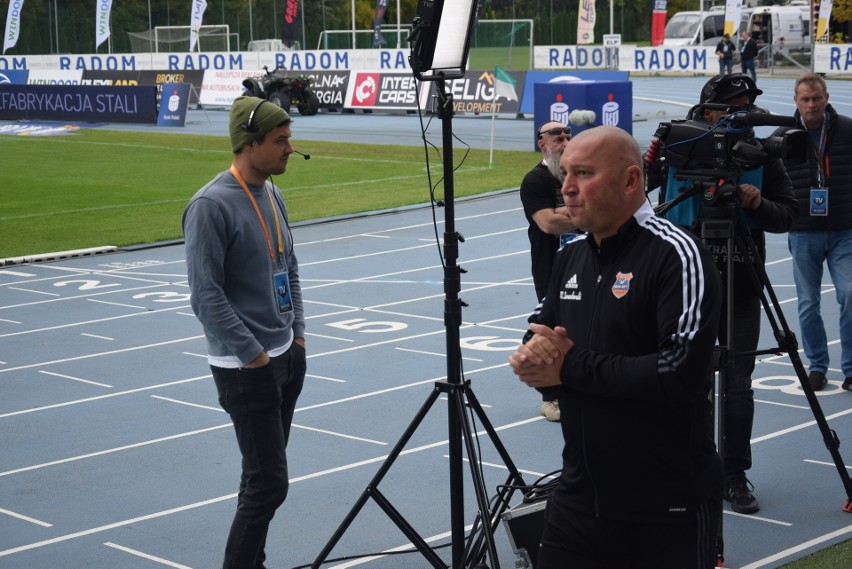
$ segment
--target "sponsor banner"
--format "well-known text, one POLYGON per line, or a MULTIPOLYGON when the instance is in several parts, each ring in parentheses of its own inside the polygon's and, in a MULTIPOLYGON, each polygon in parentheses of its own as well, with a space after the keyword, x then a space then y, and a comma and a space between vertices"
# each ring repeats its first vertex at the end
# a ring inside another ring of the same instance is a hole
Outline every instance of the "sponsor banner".
POLYGON ((7 84, 26 84, 28 76, 29 71, 0 71, 0 85, 7 84))
POLYGON ((344 99, 346 95, 350 75, 350 71, 311 71, 303 74, 313 78, 313 83, 310 88, 318 96, 321 108, 335 108, 340 109, 344 108, 344 99))
POLYGON ((166 83, 162 85, 162 96, 160 102, 160 109, 157 121, 157 126, 185 126, 186 114, 189 101, 190 85, 183 83, 179 84, 173 83, 166 83))
POLYGON ((667 0, 654 0, 652 14, 652 20, 651 43, 652 46, 662 45, 664 41, 667 12, 667 0))
POLYGON ((837 74, 848 74, 852 73, 852 44, 814 44, 814 71, 818 73, 837 74))
POLYGON ((714 76, 718 71, 718 60, 715 54, 715 46, 662 46, 650 47, 622 46, 619 57, 619 69, 630 72, 667 72, 708 73, 714 76))
POLYGON ((586 70, 605 69, 616 66, 610 64, 617 50, 603 46, 534 46, 534 69, 581 69, 586 70))
POLYGON ((414 76, 409 73, 387 73, 379 71, 364 72, 359 70, 351 73, 345 100, 345 108, 354 109, 416 110, 417 87, 414 76))
POLYGON ((137 71, 105 71, 86 70, 82 72, 81 85, 88 85, 125 86, 137 86, 141 84, 139 78, 140 73, 137 71))
POLYGON ((626 81, 629 77, 628 72, 618 71, 582 71, 573 70, 569 71, 532 71, 526 72, 521 103, 520 113, 529 114, 534 113, 535 83, 560 83, 585 80, 590 81, 626 81))
POLYGON ((139 85, 156 85, 162 93, 162 86, 167 83, 185 83, 190 85, 189 92, 189 105, 198 105, 200 101, 199 97, 203 83, 205 71, 200 70, 184 71, 152 70, 139 71, 139 85))
MULTIPOLYGON (((455 112, 469 112, 477 114, 508 113, 516 114, 520 112, 521 89, 523 88, 525 72, 513 71, 503 71, 516 81, 515 86, 507 82, 503 83, 504 88, 510 89, 512 93, 508 92, 498 93, 495 100, 496 81, 494 72, 479 70, 467 70, 462 78, 446 80, 446 88, 453 97, 453 107, 455 112)), ((421 107, 434 112, 434 97, 437 93, 437 86, 434 81, 424 82, 420 93, 421 107)))
POLYGON ((0 119, 7 120, 32 119, 70 121, 156 123, 156 87, 126 87, 63 85, 1 85, 0 90, 0 119))
POLYGON ((82 78, 82 71, 56 71, 34 70, 29 72, 27 83, 31 85, 80 85, 82 78))
POLYGON ((578 13, 577 40, 578 44, 593 44, 595 41, 594 31, 596 19, 596 9, 594 0, 579 0, 578 13))
POLYGON ((207 70, 204 75, 200 98, 200 104, 204 106, 230 106, 235 98, 241 95, 244 90, 242 83, 244 79, 258 77, 265 72, 261 70, 239 71, 207 70))
POLYGON ((262 69, 264 65, 270 68, 280 67, 293 71, 320 71, 366 69, 376 69, 386 71, 410 71, 407 49, 363 49, 359 50, 314 50, 275 52, 224 52, 112 54, 0 56, 0 70, 160 70, 180 71, 197 70, 251 70, 262 69))
POLYGON ((535 85, 535 118, 531 132, 532 148, 537 148, 537 126, 549 121, 558 121, 571 126, 574 135, 594 126, 607 125, 616 126, 632 134, 633 107, 632 102, 632 83, 628 81, 572 81, 564 83, 539 83, 535 85), (592 111, 594 115, 593 123, 580 120, 571 123, 571 111, 592 111))

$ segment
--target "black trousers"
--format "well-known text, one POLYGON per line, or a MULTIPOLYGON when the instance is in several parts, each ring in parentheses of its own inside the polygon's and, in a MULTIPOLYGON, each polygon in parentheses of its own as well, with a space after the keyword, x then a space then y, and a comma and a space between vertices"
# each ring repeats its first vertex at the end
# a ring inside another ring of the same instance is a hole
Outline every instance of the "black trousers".
POLYGON ((253 369, 228 369, 211 366, 218 392, 220 405, 231 416, 242 457, 242 468, 237 507, 226 545, 223 569, 264 569, 266 537, 269 525, 277 509, 285 501, 289 486, 286 449, 296 402, 303 385, 306 369, 305 349, 294 341, 288 352, 271 359, 269 366, 253 369))

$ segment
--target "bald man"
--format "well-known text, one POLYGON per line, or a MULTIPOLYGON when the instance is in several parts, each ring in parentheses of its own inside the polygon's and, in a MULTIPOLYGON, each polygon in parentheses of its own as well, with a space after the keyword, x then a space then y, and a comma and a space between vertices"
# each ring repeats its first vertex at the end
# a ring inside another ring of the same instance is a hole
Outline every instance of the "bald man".
POLYGON ((564 444, 562 473, 547 505, 536 569, 636 567, 713 568, 723 486, 721 463, 713 439, 712 406, 708 397, 713 381, 712 362, 721 298, 720 278, 709 252, 695 237, 666 220, 657 218, 645 199, 642 162, 638 145, 628 133, 615 127, 601 126, 582 132, 567 143, 560 162, 565 177, 561 192, 570 218, 587 234, 567 244, 557 255, 551 279, 536 322, 508 361, 522 382, 536 388, 559 386, 564 444))

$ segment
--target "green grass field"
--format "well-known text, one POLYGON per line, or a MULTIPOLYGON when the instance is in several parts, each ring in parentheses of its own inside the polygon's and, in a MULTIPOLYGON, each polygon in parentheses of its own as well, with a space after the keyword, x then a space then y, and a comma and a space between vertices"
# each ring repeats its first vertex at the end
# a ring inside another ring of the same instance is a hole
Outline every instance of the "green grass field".
MULTIPOLYGON (((181 214, 189 198, 214 175, 230 166, 231 155, 226 137, 124 132, 84 129, 72 135, 48 137, 0 136, 0 170, 4 178, 0 184, 0 259, 107 245, 123 246, 181 238, 181 214)), ((312 160, 293 160, 287 173, 274 179, 283 190, 292 222, 390 208, 430 201, 423 147, 388 146, 311 142, 312 160)), ((533 152, 494 151, 493 167, 489 168, 489 150, 472 150, 462 165, 463 149, 455 147, 455 196, 460 197, 517 186, 522 176, 536 160, 533 152)), ((434 185, 442 175, 440 150, 429 151, 434 185)), ((441 198, 444 188, 439 185, 435 193, 441 198)))

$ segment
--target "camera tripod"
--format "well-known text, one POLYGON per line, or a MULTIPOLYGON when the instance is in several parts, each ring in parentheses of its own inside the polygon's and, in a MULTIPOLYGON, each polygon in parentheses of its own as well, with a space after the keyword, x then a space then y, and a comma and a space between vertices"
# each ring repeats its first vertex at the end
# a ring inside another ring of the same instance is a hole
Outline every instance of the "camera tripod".
MULTIPOLYGON (((837 469, 846 494, 843 510, 852 514, 852 483, 839 451, 840 441, 835 431, 831 430, 808 378, 798 351, 797 339, 789 328, 773 288, 764 268, 761 256, 749 229, 737 216, 733 187, 730 183, 706 187, 700 180, 675 199, 659 207, 657 214, 662 215, 678 203, 700 193, 703 201, 698 221, 699 236, 703 242, 725 242, 724 301, 725 330, 724 343, 717 346, 714 360, 719 373, 717 416, 717 445, 720 456, 725 457, 725 388, 735 357, 777 354, 785 354, 789 357, 827 448, 837 469), (737 254, 744 255, 743 262, 752 284, 759 292, 759 301, 772 329, 777 346, 770 348, 751 351, 737 351, 734 339, 734 261, 737 254)), ((718 567, 724 566, 724 550, 722 525, 720 516, 716 561, 718 567)))
POLYGON ((446 394, 448 399, 449 459, 452 569, 488 569, 484 562, 487 555, 495 569, 500 567, 493 536, 514 492, 525 483, 474 394, 469 381, 462 378, 460 338, 461 309, 464 303, 459 297, 461 268, 457 265, 458 245, 465 240, 455 229, 452 141, 452 95, 445 91, 445 82, 438 79, 438 110, 442 123, 444 181, 445 229, 443 237, 446 346, 447 352, 447 380, 437 382, 427 399, 355 504, 311 566, 315 569, 319 568, 369 499, 373 499, 432 566, 438 569, 447 569, 447 565, 382 493, 378 486, 441 394, 446 394), (491 510, 476 449, 476 437, 469 412, 477 417, 509 472, 506 482, 498 488, 494 501, 496 508, 491 510), (465 447, 478 510, 470 535, 465 539, 464 521, 462 440, 465 447))

